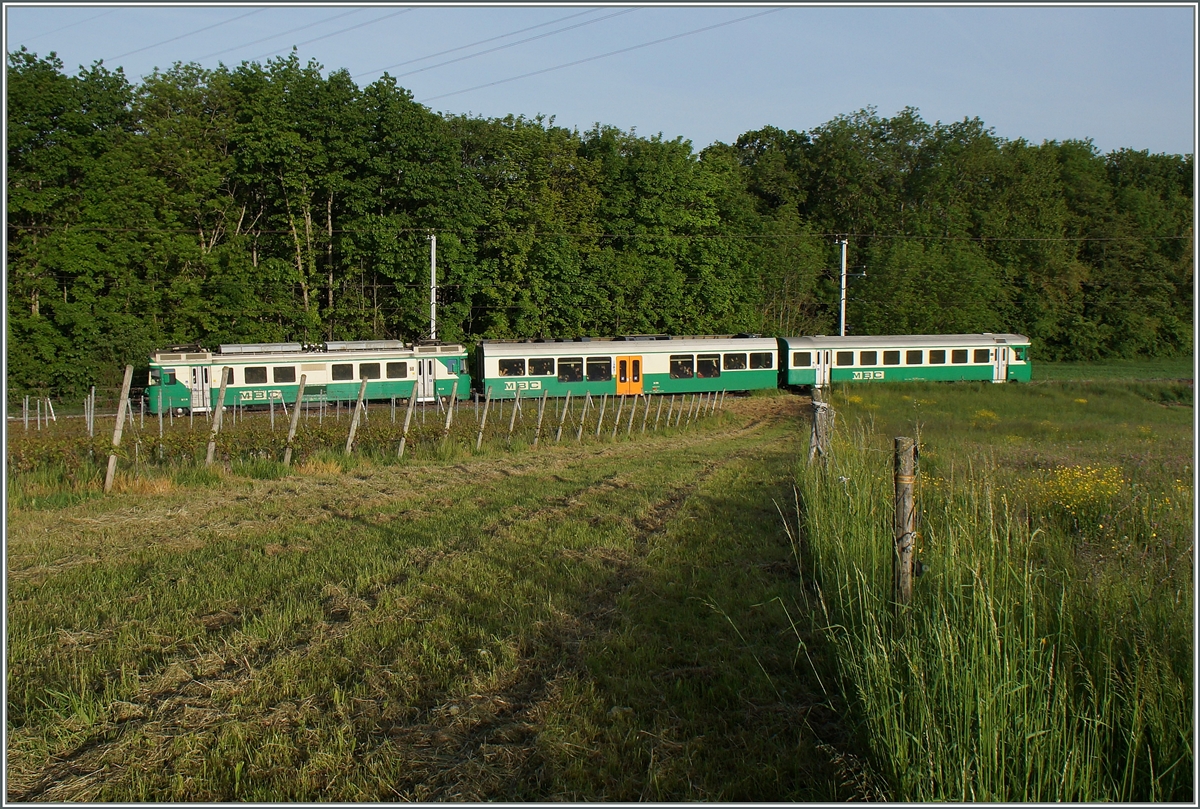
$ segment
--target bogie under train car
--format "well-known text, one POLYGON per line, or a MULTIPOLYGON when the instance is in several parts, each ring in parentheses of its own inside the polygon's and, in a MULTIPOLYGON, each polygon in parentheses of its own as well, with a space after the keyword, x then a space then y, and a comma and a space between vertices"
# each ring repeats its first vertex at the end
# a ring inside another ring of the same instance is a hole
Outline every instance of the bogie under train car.
POLYGON ((457 381, 457 397, 464 400, 471 395, 466 348, 457 344, 407 345, 399 341, 330 341, 309 350, 297 343, 221 345, 216 353, 196 348, 172 349, 155 352, 151 357, 147 396, 150 413, 166 412, 168 408, 205 412, 216 406, 220 388, 222 368, 228 368, 224 406, 267 406, 272 402, 295 403, 302 374, 305 379, 304 402, 356 401, 362 378, 368 380, 364 398, 374 400, 417 396, 417 401, 433 401, 435 397, 450 395, 457 381))
POLYGON ((783 382, 790 386, 808 386, 823 387, 832 383, 882 381, 956 381, 1029 382, 1031 377, 1030 340, 1021 334, 977 334, 877 336, 819 336, 780 338, 781 366, 786 369, 783 382))
POLYGON ((478 348, 475 361, 477 391, 494 399, 539 397, 545 394, 552 397, 581 396, 696 393, 714 391, 747 391, 779 387, 778 344, 775 338, 726 336, 680 337, 655 336, 545 341, 483 340, 478 348))

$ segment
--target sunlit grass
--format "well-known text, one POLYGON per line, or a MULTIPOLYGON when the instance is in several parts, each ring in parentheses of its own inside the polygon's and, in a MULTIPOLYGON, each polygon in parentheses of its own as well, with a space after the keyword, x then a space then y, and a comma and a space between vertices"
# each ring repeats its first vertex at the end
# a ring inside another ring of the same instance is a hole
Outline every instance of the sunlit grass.
POLYGON ((839 392, 832 399, 841 410, 830 468, 802 467, 797 473, 804 566, 814 578, 820 615, 877 772, 893 801, 1188 801, 1192 800, 1192 524, 1190 411, 1164 407, 1134 387, 1110 383, 1084 397, 1069 383, 1050 387, 890 386, 839 392), (920 435, 918 558, 930 571, 916 581, 912 605, 898 609, 892 602, 891 437, 920 435))

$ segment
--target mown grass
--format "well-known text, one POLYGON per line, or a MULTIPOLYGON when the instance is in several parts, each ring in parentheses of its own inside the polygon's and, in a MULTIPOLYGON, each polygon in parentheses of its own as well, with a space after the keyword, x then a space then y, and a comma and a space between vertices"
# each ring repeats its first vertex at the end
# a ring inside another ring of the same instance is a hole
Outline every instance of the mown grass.
POLYGON ((892 801, 1193 801, 1193 442, 1191 408, 1163 405, 1150 383, 1065 383, 1031 386, 916 385, 845 388, 832 397, 840 420, 829 469, 803 466, 797 471, 800 559, 815 588, 816 624, 836 655, 842 687, 857 717, 860 743, 869 750, 876 789, 892 801), (892 604, 891 441, 897 434, 920 437, 919 532, 916 555, 931 571, 916 581, 910 607, 892 604))
POLYGON ((214 801, 419 800, 827 800, 845 793, 823 745, 836 736, 831 705, 808 664, 796 664, 794 641, 779 632, 779 604, 795 600, 798 586, 773 502, 787 494, 798 445, 794 420, 731 415, 695 429, 510 452, 498 447, 448 460, 415 453, 402 463, 332 451, 310 452, 282 477, 271 459, 247 460, 211 469, 184 467, 169 475, 130 473, 116 493, 47 508, 10 502, 8 533, 8 795, 10 800, 214 801), (138 479, 166 481, 155 490, 138 479))

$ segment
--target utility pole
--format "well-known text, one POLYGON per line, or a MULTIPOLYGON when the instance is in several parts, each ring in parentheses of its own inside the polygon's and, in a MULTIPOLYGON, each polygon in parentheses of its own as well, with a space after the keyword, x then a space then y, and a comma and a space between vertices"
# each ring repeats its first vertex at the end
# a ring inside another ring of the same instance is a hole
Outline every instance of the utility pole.
POLYGON ((437 340, 438 336, 438 234, 431 232, 430 237, 430 340, 437 340))
POLYGON ((847 276, 847 240, 844 236, 840 241, 841 249, 840 313, 840 336, 845 336, 846 332, 846 298, 847 276))

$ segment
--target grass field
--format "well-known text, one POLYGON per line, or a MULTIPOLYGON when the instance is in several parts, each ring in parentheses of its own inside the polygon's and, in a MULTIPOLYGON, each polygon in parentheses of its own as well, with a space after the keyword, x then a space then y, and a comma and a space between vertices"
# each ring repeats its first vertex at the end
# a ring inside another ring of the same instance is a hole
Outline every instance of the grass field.
POLYGON ((1192 407, 1190 387, 1169 383, 1065 382, 1031 386, 919 385, 843 389, 832 398, 841 420, 829 468, 800 468, 798 521, 817 598, 804 600, 814 626, 828 634, 861 745, 868 747, 880 793, 900 801, 1192 801, 1193 793, 1194 520, 1192 407), (892 605, 891 503, 892 438, 900 434, 920 438, 917 557, 930 571, 916 582, 910 607, 892 605))
MULTIPOLYGON (((349 456, 308 447, 290 472, 252 446, 211 471, 184 463, 121 474, 114 495, 101 496, 96 466, 45 469, 33 438, 10 436, 8 536, 8 799, 41 801, 682 800, 828 801, 853 799, 1192 799, 1192 389, 1176 382, 1064 382, 1023 386, 917 385, 845 388, 834 393, 838 425, 831 468, 807 468, 807 399, 787 394, 729 399, 728 410, 691 427, 530 447, 528 435, 485 441, 482 453, 423 437, 402 463, 383 450, 349 456), (905 618, 887 604, 890 569, 890 439, 903 434, 921 437, 921 557, 930 567, 905 618), (30 442, 15 471, 12 439, 30 442)), ((383 419, 371 416, 381 447, 394 439, 383 419)), ((179 459, 198 449, 180 437, 179 459)))
MULTIPOLYGON (((835 772, 815 746, 837 740, 830 704, 809 668, 794 667, 795 649, 771 600, 794 597, 796 581, 773 501, 789 494, 788 474, 797 454, 796 397, 776 397, 763 415, 731 415, 699 430, 502 455, 384 465, 316 457, 287 477, 265 479, 229 472, 206 477, 125 479, 120 494, 48 507, 15 497, 9 515, 9 798, 38 800, 741 799, 817 799, 839 794, 835 772)), ((734 409, 761 407, 764 400, 747 399, 734 409)))
POLYGON ((1034 362, 1033 379, 1039 381, 1045 380, 1126 379, 1190 380, 1194 378, 1194 357, 1148 358, 1121 360, 1110 360, 1099 362, 1034 362))

